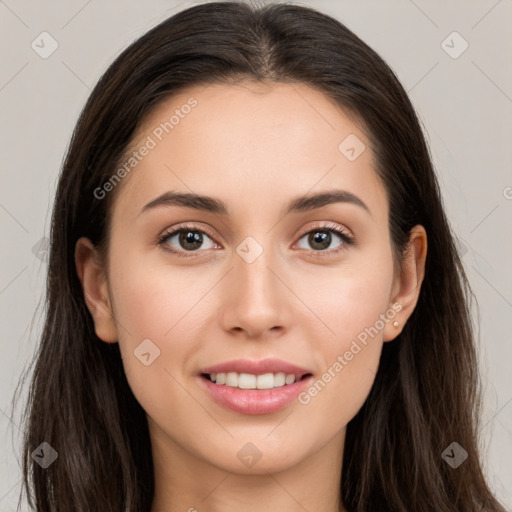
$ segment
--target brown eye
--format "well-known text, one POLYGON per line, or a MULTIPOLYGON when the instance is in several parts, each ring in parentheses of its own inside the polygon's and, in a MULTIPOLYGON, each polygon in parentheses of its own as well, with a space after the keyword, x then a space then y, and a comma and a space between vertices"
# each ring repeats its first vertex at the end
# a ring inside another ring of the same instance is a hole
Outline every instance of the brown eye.
POLYGON ((299 247, 301 248, 308 249, 314 252, 336 253, 346 248, 346 246, 354 244, 354 239, 341 228, 335 225, 331 226, 324 226, 309 231, 302 236, 300 240, 306 238, 306 244, 310 247, 299 247), (337 239, 339 240, 338 244, 330 250, 328 249, 337 239))
POLYGON ((178 242, 181 247, 187 250, 191 250, 193 251, 200 248, 200 247, 203 242, 203 237, 201 233, 197 231, 183 230, 177 233, 178 237, 178 242))
POLYGON ((163 246, 167 250, 176 253, 181 256, 190 256, 186 253, 200 252, 199 249, 207 249, 217 247, 209 235, 202 229, 192 226, 181 226, 173 230, 164 234, 159 240, 159 244, 163 246), (210 244, 205 244, 206 240, 210 240, 210 244))

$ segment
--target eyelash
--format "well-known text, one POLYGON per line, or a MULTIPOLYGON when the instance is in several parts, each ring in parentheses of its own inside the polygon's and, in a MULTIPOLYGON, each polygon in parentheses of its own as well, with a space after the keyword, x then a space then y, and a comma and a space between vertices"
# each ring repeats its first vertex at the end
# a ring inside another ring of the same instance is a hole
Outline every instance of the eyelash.
MULTIPOLYGON (((333 233, 340 237, 343 242, 339 248, 329 251, 317 251, 312 250, 308 251, 316 257, 322 257, 326 254, 330 255, 337 254, 346 249, 346 246, 351 246, 356 244, 355 239, 343 229, 334 224, 330 224, 323 226, 319 226, 304 233, 299 237, 299 241, 306 235, 316 232, 320 232, 324 231, 333 233)), ((200 229, 193 225, 184 224, 186 225, 181 225, 171 231, 164 233, 158 240, 158 244, 162 246, 166 250, 175 254, 179 257, 194 257, 198 251, 179 251, 170 247, 167 243, 168 240, 178 233, 185 231, 190 231, 202 233, 208 235, 213 241, 214 237, 207 229, 202 228, 200 229), (183 254, 184 252, 190 254, 183 254)))

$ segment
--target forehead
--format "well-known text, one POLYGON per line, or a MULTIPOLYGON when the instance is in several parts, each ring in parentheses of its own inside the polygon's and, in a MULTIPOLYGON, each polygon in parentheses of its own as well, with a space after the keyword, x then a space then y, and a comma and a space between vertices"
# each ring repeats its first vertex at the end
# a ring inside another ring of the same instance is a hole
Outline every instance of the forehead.
POLYGON ((115 210, 132 219, 147 202, 166 191, 178 191, 218 197, 236 212, 237 206, 269 209, 271 203, 281 207, 282 200, 323 189, 342 188, 365 198, 366 203, 374 203, 374 208, 386 210, 383 187, 375 171, 369 141, 360 124, 320 91, 303 84, 241 82, 237 84, 216 84, 189 88, 163 101, 146 117, 133 138, 128 152, 139 151, 136 164, 123 180, 115 210))

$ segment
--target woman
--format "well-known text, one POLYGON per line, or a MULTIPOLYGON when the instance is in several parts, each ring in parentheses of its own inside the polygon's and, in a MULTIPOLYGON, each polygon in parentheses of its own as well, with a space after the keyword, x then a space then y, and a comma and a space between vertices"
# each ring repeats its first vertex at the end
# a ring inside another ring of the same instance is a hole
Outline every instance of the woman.
POLYGON ((470 315, 471 294, 445 213, 426 143, 413 108, 397 78, 379 56, 341 23, 308 7, 278 4, 257 8, 233 1, 192 6, 159 24, 123 51, 98 82, 78 121, 60 177, 53 214, 47 287, 47 315, 32 382, 23 459, 25 489, 33 488, 36 511, 299 511, 504 511, 487 486, 481 467, 477 436, 478 372, 470 315))

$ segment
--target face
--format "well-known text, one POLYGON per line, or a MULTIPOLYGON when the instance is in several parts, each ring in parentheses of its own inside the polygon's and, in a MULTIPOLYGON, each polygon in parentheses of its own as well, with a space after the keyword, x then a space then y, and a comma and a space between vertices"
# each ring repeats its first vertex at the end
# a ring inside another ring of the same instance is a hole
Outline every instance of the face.
POLYGON ((389 232, 386 190, 377 175, 367 135, 344 112, 320 92, 305 85, 274 83, 264 86, 247 83, 191 88, 159 105, 143 123, 131 146, 138 151, 137 164, 117 186, 104 290, 115 321, 90 303, 98 335, 105 341, 118 340, 129 385, 146 413, 153 443, 164 450, 179 452, 227 471, 260 473, 282 471, 319 452, 329 442, 342 449, 346 426, 364 403, 375 378, 383 342, 393 339, 400 331, 393 324, 397 319, 402 326, 413 302, 402 295, 407 286, 394 275, 389 232), (328 192, 338 193, 336 200, 294 202, 298 197, 310 197, 328 192), (180 202, 169 194, 196 194, 215 199, 180 202), (203 373, 210 373, 222 383, 224 373, 229 384, 212 383, 203 373), (263 360, 274 360, 274 366, 250 366, 263 360), (262 458, 254 465, 245 462, 259 453, 262 458))

